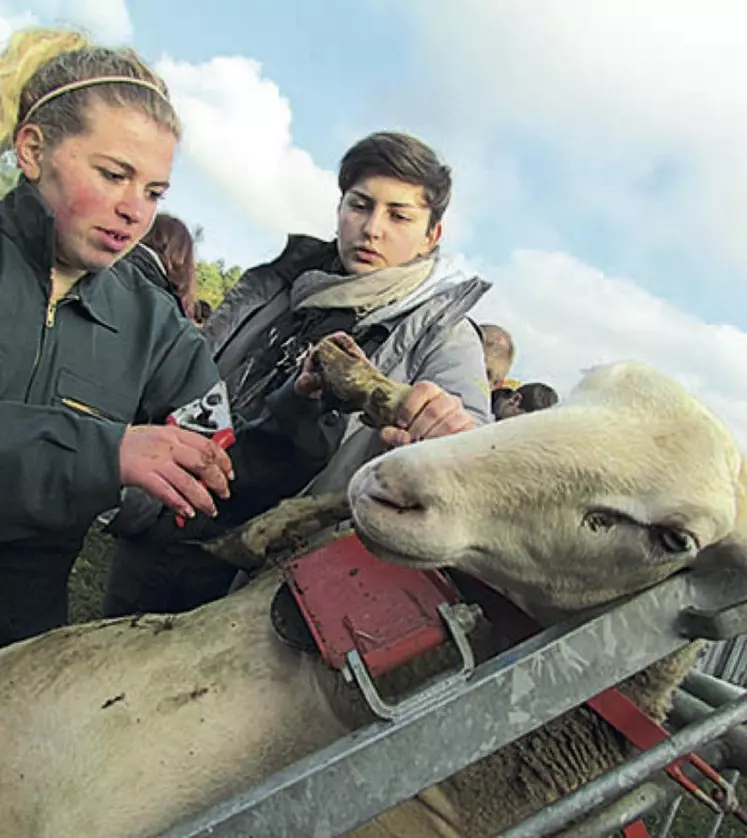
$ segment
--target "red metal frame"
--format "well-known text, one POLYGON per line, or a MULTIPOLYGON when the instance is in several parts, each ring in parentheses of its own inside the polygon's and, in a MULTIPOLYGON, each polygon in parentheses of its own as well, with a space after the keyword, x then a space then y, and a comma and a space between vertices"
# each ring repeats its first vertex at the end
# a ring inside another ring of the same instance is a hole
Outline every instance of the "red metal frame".
POLYGON ((624 838, 649 838, 649 833, 643 821, 638 820, 623 829, 624 838))
POLYGON ((284 570, 291 591, 327 664, 339 670, 345 666, 348 652, 357 649, 372 676, 380 675, 440 645, 448 639, 448 633, 438 609, 439 604, 455 604, 460 598, 456 590, 442 572, 434 570, 420 570, 384 562, 366 549, 355 534, 351 533, 290 562, 284 570))

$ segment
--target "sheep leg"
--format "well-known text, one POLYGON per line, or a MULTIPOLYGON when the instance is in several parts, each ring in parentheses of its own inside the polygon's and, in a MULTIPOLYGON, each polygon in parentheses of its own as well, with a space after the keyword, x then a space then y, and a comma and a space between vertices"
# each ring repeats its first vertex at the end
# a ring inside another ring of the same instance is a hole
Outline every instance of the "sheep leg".
MULTIPOLYGON (((268 563, 268 556, 274 560, 302 548, 307 539, 323 529, 348 519, 350 514, 346 493, 293 498, 282 501, 278 506, 252 519, 241 527, 216 540, 202 545, 209 553, 254 574, 268 563)), ((410 386, 392 382, 363 356, 342 342, 326 337, 315 348, 315 358, 326 387, 338 399, 342 412, 362 412, 369 424, 378 427, 394 424, 399 408, 411 390, 410 386)))
POLYGON ((392 382, 363 356, 331 338, 325 338, 317 346, 314 354, 326 386, 339 401, 343 412, 362 412, 369 423, 375 427, 394 425, 399 408, 411 391, 411 386, 392 382))
POLYGON ((346 493, 331 493, 315 496, 296 497, 284 500, 279 505, 256 517, 217 540, 201 545, 210 553, 250 573, 255 573, 269 563, 303 548, 308 539, 325 528, 349 519, 350 511, 346 493))

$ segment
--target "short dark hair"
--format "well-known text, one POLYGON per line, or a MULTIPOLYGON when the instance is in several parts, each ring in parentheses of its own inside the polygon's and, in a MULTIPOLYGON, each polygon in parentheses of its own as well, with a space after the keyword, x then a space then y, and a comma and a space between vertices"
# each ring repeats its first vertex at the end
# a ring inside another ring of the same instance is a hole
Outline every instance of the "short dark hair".
POLYGON ((559 399, 556 391, 551 387, 542 383, 530 383, 522 385, 518 388, 517 392, 521 394, 521 404, 523 409, 527 412, 533 412, 551 407, 557 403, 559 399))
POLYGON ((359 141, 347 151, 341 161, 338 176, 339 189, 343 195, 365 177, 378 176, 391 177, 415 185, 423 187, 427 204, 430 210, 429 230, 441 220, 450 200, 452 183, 450 167, 440 161, 432 149, 414 136, 395 132, 376 132, 359 141))

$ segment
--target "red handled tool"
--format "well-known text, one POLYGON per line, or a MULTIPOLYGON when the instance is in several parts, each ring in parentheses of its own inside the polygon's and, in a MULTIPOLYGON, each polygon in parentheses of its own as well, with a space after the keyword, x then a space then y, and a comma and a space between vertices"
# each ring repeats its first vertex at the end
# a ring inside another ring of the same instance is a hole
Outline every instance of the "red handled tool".
MULTIPOLYGON (((173 411, 166 419, 166 423, 201 434, 215 441, 221 448, 226 449, 235 443, 235 437, 231 419, 228 395, 225 383, 221 380, 203 396, 173 411)), ((183 516, 176 515, 176 525, 181 528, 186 524, 183 516)))

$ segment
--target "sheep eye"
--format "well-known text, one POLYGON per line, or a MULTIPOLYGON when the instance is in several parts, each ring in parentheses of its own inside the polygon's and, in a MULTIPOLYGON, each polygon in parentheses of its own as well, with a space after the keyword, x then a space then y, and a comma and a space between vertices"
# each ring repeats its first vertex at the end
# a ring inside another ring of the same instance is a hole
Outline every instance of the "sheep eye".
POLYGON ((668 553, 695 553, 698 549, 698 545, 694 537, 689 533, 683 530, 669 527, 658 526, 651 529, 660 546, 668 553))
POLYGON ((589 510, 583 517, 582 525, 588 528, 591 532, 600 533, 608 532, 616 526, 623 524, 633 525, 646 530, 654 543, 664 552, 671 555, 684 554, 695 555, 700 548, 697 540, 692 534, 685 530, 677 527, 658 524, 647 524, 636 521, 628 515, 612 509, 602 507, 589 510))
POLYGON ((583 519, 582 524, 587 527, 593 532, 604 532, 608 531, 626 517, 610 509, 595 509, 588 512, 583 519))

